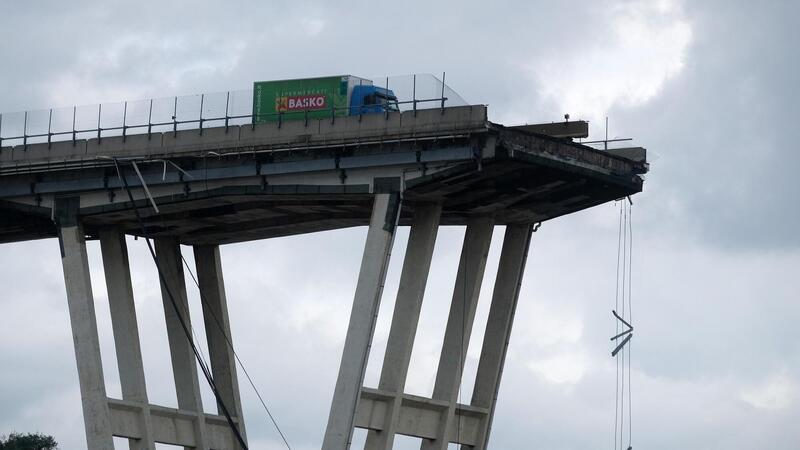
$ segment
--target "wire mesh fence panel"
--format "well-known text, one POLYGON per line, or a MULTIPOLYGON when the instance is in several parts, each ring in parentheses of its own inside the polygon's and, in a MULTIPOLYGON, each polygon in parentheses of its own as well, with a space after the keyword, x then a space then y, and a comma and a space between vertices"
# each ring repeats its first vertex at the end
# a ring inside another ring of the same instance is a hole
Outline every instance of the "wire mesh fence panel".
POLYGON ((228 96, 228 92, 218 92, 205 94, 202 103, 203 128, 224 126, 227 113, 228 96))
POLYGON ((150 119, 150 110, 151 100, 139 100, 137 101, 132 101, 127 103, 126 113, 124 118, 126 127, 130 127, 130 129, 126 129, 126 134, 139 134, 147 132, 147 126, 150 119))
POLYGON ((384 79, 385 88, 393 92, 399 103, 399 109, 402 111, 413 109, 413 104, 409 102, 414 100, 414 79, 413 75, 403 75, 399 76, 392 76, 388 77, 388 85, 384 79))
POLYGON ((199 128, 200 115, 202 95, 198 94, 177 97, 175 120, 178 122, 177 127, 178 130, 194 129, 199 128))
POLYGON ((29 136, 27 140, 27 144, 47 142, 47 137, 49 125, 49 110, 35 110, 27 112, 27 123, 25 126, 25 135, 29 136))
POLYGON ((84 106, 77 106, 75 109, 75 122, 76 138, 85 139, 96 137, 98 120, 101 116, 102 112, 100 105, 86 105, 84 106))
POLYGON ((61 107, 52 109, 52 123, 51 128, 53 135, 52 141, 72 140, 73 120, 75 109, 74 107, 61 107))
POLYGON ((8 142, 4 141, 4 145, 17 145, 22 144, 23 140, 22 138, 25 128, 25 112, 14 112, 12 113, 7 113, 2 115, 2 122, 0 122, 0 129, 3 138, 8 138, 8 142), (14 139, 18 137, 20 139, 14 139))
POLYGON ((152 108, 152 112, 150 115, 151 125, 152 123, 151 132, 165 132, 172 131, 175 118, 176 97, 170 97, 166 98, 161 98, 153 99, 152 108))
POLYGON ((436 76, 431 74, 417 74, 415 80, 416 85, 415 92, 416 99, 424 100, 418 104, 418 109, 438 108, 444 106, 462 106, 467 105, 466 101, 446 84, 443 80, 436 76))
POLYGON ((230 125, 239 125, 248 124, 252 122, 251 116, 253 112, 253 89, 247 89, 245 90, 240 90, 230 91, 229 116, 233 117, 230 121, 230 125))
POLYGON ((444 105, 449 107, 462 106, 466 106, 470 104, 454 90, 444 82, 440 83, 444 87, 443 92, 444 101, 444 105))
POLYGON ((126 113, 126 102, 102 103, 99 118, 100 129, 103 130, 102 136, 105 137, 118 136, 122 134, 122 128, 126 113))
POLYGON ((398 106, 401 111, 417 109, 426 109, 467 105, 466 101, 439 78, 431 74, 410 74, 385 77, 377 77, 372 79, 375 86, 388 89, 395 95, 399 102, 398 106))

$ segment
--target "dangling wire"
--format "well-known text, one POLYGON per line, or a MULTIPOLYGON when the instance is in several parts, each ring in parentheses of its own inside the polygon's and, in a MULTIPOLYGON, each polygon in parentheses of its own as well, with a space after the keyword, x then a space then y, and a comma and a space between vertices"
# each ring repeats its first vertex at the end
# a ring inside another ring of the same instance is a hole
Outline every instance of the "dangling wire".
MULTIPOLYGON (((619 288, 620 266, 621 256, 623 208, 620 204, 618 231, 618 243, 616 267, 615 288, 615 311, 619 309, 619 288)), ((618 434, 619 400, 619 359, 615 359, 616 370, 615 389, 615 408, 614 431, 614 445, 613 449, 616 450, 617 446, 618 434)), ((615 332, 614 336, 619 336, 620 330, 620 322, 615 320, 615 332)))
MULTIPOLYGON (((618 367, 620 367, 617 382, 620 391, 618 400, 620 404, 619 413, 619 437, 620 449, 622 448, 624 425, 625 397, 625 379, 624 348, 622 352, 616 356, 616 362, 618 367)), ((622 288, 620 293, 621 301, 621 310, 623 318, 625 314, 625 286, 627 259, 626 260, 627 242, 627 234, 626 232, 627 218, 626 210, 623 203, 621 204, 622 220, 622 227, 620 231, 622 236, 621 277, 621 282, 622 288)))
MULTIPOLYGON (((629 243, 628 247, 629 251, 628 260, 628 319, 631 324, 633 322, 632 313, 632 261, 633 247, 632 224, 632 203, 629 202, 628 207, 628 235, 629 243)), ((628 355, 628 413, 628 430, 629 434, 628 439, 628 448, 632 450, 632 416, 631 361, 631 344, 629 343, 627 347, 628 355)))
POLYGON ((626 396, 626 373, 627 375, 627 414, 628 418, 627 427, 627 450, 632 448, 631 344, 633 333, 631 300, 632 284, 632 203, 629 198, 627 202, 621 200, 618 236, 617 262, 615 296, 615 308, 612 312, 615 318, 615 334, 611 339, 611 342, 624 337, 616 346, 612 352, 612 357, 615 357, 616 371, 615 398, 614 449, 624 449, 626 396), (620 330, 621 326, 625 325, 626 329, 620 330))
MULTIPOLYGON (((623 236, 622 251, 622 280, 621 303, 621 315, 624 320, 626 305, 626 278, 627 274, 626 270, 627 264, 627 221, 628 219, 626 203, 622 201, 623 211, 623 225, 622 232, 623 236)), ((621 392, 620 400, 621 404, 620 411, 620 446, 621 450, 624 432, 625 412, 625 352, 623 348, 620 357, 620 364, 622 368, 620 380, 621 392)))

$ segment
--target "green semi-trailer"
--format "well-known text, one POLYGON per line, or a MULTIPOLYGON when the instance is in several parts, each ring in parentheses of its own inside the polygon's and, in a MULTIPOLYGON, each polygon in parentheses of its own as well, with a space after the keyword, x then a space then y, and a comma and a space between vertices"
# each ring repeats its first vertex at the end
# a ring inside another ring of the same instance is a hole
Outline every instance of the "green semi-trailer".
POLYGON ((307 118, 314 119, 336 116, 355 115, 397 110, 397 99, 393 92, 385 88, 374 86, 371 80, 349 75, 314 78, 255 82, 253 93, 253 122, 260 123, 307 118))

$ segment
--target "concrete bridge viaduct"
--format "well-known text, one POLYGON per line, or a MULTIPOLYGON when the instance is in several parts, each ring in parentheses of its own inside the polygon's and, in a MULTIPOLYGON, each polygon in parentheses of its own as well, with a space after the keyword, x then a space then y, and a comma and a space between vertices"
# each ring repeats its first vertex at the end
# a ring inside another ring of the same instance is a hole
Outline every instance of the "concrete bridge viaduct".
POLYGON ((219 245, 356 226, 369 227, 324 441, 323 450, 349 449, 354 427, 368 429, 367 449, 391 449, 396 433, 423 438, 422 449, 445 449, 450 442, 473 449, 486 449, 524 268, 534 224, 640 192, 647 166, 641 151, 600 151, 571 141, 573 123, 537 127, 506 127, 488 121, 486 107, 477 105, 318 120, 246 125, 0 147, 0 242, 59 237, 89 450, 113 449, 112 436, 128 438, 131 449, 151 449, 158 442, 200 449, 240 449, 223 415, 204 412, 196 363, 179 321, 189 316, 179 245, 193 245, 214 381, 241 434, 246 437, 233 354, 219 245), (124 235, 153 238, 162 281, 168 338, 179 408, 150 404, 147 395, 124 235), (429 399, 404 393, 404 388, 435 240, 440 226, 467 227, 433 392, 429 399), (378 389, 362 386, 386 272, 397 226, 411 228, 378 389), (468 405, 456 402, 493 227, 507 226, 472 398, 468 405), (123 398, 109 398, 105 390, 85 240, 100 239, 123 398), (167 292, 173 293, 177 308, 168 305, 167 292), (133 202, 127 196, 122 177, 129 184, 133 202))

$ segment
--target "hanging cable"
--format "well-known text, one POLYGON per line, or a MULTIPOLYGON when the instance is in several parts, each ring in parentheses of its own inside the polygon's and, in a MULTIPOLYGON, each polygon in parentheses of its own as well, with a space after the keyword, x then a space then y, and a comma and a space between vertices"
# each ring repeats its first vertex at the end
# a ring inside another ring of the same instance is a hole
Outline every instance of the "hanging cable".
MULTIPOLYGON (((617 259, 616 263, 615 292, 615 312, 619 307, 619 280, 621 255, 622 235, 622 205, 620 205, 619 217, 618 240, 617 259)), ((619 408, 619 360, 615 359, 616 372, 615 387, 615 406, 614 429, 614 445, 613 449, 617 450, 617 439, 619 408)), ((618 321, 615 321, 615 336, 620 336, 620 325, 618 321)))
MULTIPOLYGON (((629 197, 628 214, 628 234, 629 238, 628 275, 628 320, 633 323, 632 312, 632 262, 633 246, 632 223, 632 204, 629 197)), ((628 353, 628 403, 629 401, 628 412, 629 416, 628 421, 628 430, 629 434, 628 445, 628 449, 632 449, 632 416, 631 361, 631 347, 630 343, 627 347, 628 353)))
POLYGON ((220 321, 209 305, 200 289, 199 282, 183 255, 181 255, 183 263, 190 275, 190 276, 200 292, 200 298, 203 304, 207 307, 206 309, 210 314, 214 322, 220 330, 228 347, 230 348, 239 366, 245 375, 249 383, 267 414, 270 420, 283 441, 287 449, 291 450, 291 446, 267 405, 244 365, 234 348, 232 343, 224 329, 220 321))
MULTIPOLYGON (((157 256, 150 240, 146 235, 146 228, 134 200, 131 190, 125 177, 120 169, 117 159, 113 159, 117 173, 122 182, 132 206, 143 236, 157 269, 160 281, 175 312, 177 317, 197 361, 231 430, 242 449, 248 450, 248 447, 222 398, 205 361, 201 356, 199 351, 192 337, 192 333, 183 316, 164 275, 157 256)), ((134 168, 139 176, 141 176, 134 162, 134 168)))
POLYGON ((615 319, 615 335, 611 337, 611 342, 622 339, 611 352, 611 356, 615 358, 616 370, 614 436, 614 450, 624 448, 626 426, 625 419, 626 399, 627 401, 627 450, 632 450, 632 404, 631 371, 631 342, 633 334, 631 298, 632 288, 632 203, 628 196, 628 202, 620 202, 620 216, 619 221, 615 297, 615 309, 611 311, 615 319), (626 390, 626 375, 627 377, 627 393, 626 390), (626 328, 621 330, 622 325, 626 328))
MULTIPOLYGON (((627 271, 625 270, 627 266, 627 209, 624 202, 622 203, 623 211, 623 224, 622 233, 623 237, 622 250, 622 278, 621 307, 622 317, 624 320, 626 305, 626 279, 627 271)), ((620 447, 622 450, 622 442, 624 433, 625 411, 625 353, 623 349, 620 357, 622 370, 620 380, 621 391, 620 396, 621 405, 620 406, 620 447)), ((629 341, 631 335, 628 335, 625 342, 629 341)))

